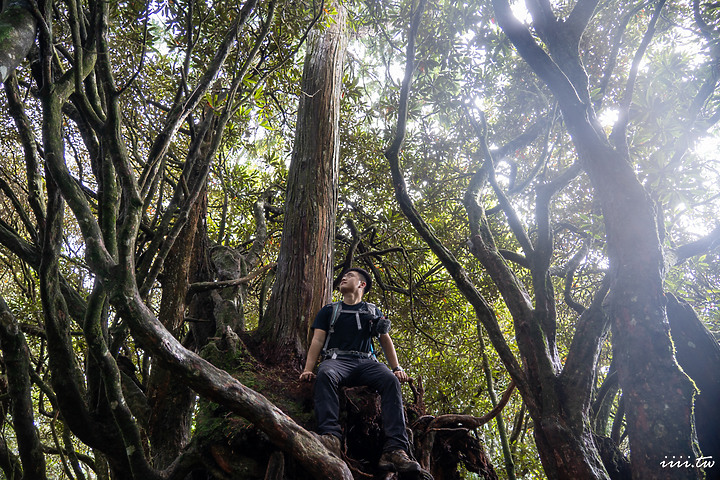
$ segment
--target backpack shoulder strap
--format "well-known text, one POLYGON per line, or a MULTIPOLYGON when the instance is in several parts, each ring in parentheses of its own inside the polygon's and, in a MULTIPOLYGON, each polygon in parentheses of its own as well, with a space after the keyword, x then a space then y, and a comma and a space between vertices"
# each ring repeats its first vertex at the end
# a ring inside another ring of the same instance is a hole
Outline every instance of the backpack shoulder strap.
POLYGON ((329 331, 333 331, 334 329, 334 325, 336 322, 340 312, 341 306, 341 301, 337 301, 332 303, 333 308, 332 309, 331 319, 330 322, 329 327, 329 331))
POLYGON ((330 319, 329 327, 324 344, 322 351, 326 351, 331 336, 334 331, 334 326, 340 313, 341 303, 340 301, 336 301, 331 304, 332 306, 331 321, 330 319))

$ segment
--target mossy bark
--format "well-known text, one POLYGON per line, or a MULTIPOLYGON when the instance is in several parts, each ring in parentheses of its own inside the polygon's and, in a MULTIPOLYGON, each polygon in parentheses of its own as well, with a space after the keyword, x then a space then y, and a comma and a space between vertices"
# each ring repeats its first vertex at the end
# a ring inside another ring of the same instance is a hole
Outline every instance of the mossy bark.
POLYGON ((31 12, 31 5, 25 0, 8 0, 0 15, 0 82, 4 82, 14 71, 28 53, 34 41, 36 33, 37 20, 31 12))

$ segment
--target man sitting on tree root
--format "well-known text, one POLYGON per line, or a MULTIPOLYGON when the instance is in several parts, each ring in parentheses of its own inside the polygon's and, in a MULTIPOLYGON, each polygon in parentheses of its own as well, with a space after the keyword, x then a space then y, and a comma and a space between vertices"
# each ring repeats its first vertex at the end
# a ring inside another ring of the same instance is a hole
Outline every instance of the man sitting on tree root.
POLYGON ((344 273, 339 286, 344 301, 327 305, 319 311, 312 326, 314 331, 304 370, 300 376, 301 380, 310 381, 315 377, 313 370, 318 358, 322 353, 322 362, 318 370, 314 393, 318 430, 324 444, 339 457, 342 432, 339 423, 339 400, 338 391, 340 386, 369 386, 381 394, 382 423, 386 440, 379 463, 380 469, 401 472, 421 472, 421 466, 407 455, 409 445, 406 431, 400 383, 408 381, 408 377, 399 364, 393 342, 388 333, 390 322, 382 316, 377 307, 362 300, 364 294, 370 289, 372 281, 370 274, 363 269, 351 268, 344 273), (390 368, 377 361, 372 352, 372 338, 378 336, 390 368))

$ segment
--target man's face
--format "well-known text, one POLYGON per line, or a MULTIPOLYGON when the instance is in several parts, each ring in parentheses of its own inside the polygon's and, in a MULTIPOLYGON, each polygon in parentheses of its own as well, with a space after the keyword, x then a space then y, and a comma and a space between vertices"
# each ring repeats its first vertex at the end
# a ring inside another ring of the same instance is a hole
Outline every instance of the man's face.
POLYGON ((363 277, 358 272, 354 271, 350 271, 343 276, 339 285, 339 290, 342 294, 355 292, 356 290, 363 294, 366 283, 363 277))

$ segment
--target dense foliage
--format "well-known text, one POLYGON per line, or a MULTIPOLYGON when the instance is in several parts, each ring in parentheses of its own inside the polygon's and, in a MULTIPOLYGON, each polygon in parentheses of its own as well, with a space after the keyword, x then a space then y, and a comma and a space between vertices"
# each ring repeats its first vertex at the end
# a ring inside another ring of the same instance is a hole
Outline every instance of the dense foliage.
MULTIPOLYGON (((7 478, 115 478, 183 478, 202 467, 206 478, 225 478, 231 453, 209 446, 207 413, 232 411, 259 425, 263 414, 244 407, 244 390, 217 377, 191 357, 172 357, 181 345, 201 354, 205 342, 247 340, 264 320, 280 244, 288 169, 293 145, 303 63, 308 31, 333 24, 335 9, 324 2, 103 2, 38 2, 36 37, 1 94, 0 174, 0 286, 3 364, 0 466, 7 478), (152 440, 164 423, 157 398, 176 399, 188 397, 177 450, 165 451, 152 440), (192 283, 215 283, 243 277, 242 281, 194 298, 186 294, 192 283), (166 390, 154 376, 165 369, 191 393, 166 390), (149 332, 170 331, 177 344, 149 332), (211 316, 213 329, 198 334, 211 316)), ((507 353, 528 369, 515 300, 523 293, 526 304, 552 318, 542 340, 560 375, 592 305, 601 308, 618 268, 604 204, 558 90, 528 63, 497 13, 504 1, 433 2, 373 1, 346 3, 351 33, 343 80, 335 275, 351 263, 372 270, 376 287, 370 297, 393 320, 393 337, 404 368, 423 386, 426 413, 483 416, 515 379, 507 353), (424 235, 400 205, 386 150, 404 123, 402 85, 408 87, 406 130, 399 159, 408 197, 428 228, 424 235), (472 238, 491 238, 513 283, 512 295, 483 260, 472 238), (470 284, 484 301, 498 328, 493 334, 467 292, 470 284), (466 287, 431 242, 444 247, 463 269, 466 287), (411 84, 403 84, 412 41, 411 84), (417 33, 409 28, 414 16, 420 21, 417 33)), ((720 330, 717 211, 720 204, 718 157, 718 10, 711 4, 676 2, 580 2, 513 3, 513 11, 534 42, 563 64, 542 21, 571 26, 580 7, 592 7, 577 43, 587 95, 597 127, 622 152, 654 210, 657 242, 663 249, 663 290, 689 303, 717 340, 720 330)), ((481 438, 500 478, 535 478, 558 475, 535 440, 540 417, 522 384, 498 417, 470 433, 481 438)), ((597 358, 589 363, 587 405, 593 435, 609 438, 621 456, 630 452, 622 385, 618 386, 612 336, 629 334, 607 324, 596 335, 597 358)), ((306 453, 289 441, 272 441, 299 460, 306 453)))

